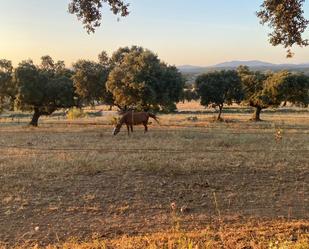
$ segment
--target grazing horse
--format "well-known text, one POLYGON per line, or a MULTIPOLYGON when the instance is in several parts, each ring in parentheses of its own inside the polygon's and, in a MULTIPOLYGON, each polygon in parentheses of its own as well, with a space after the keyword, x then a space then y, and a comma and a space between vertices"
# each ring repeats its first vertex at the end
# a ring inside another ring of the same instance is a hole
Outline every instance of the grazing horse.
POLYGON ((148 126, 147 128, 149 117, 153 118, 158 124, 159 122, 157 118, 154 114, 146 112, 138 112, 128 111, 130 112, 126 112, 119 121, 113 131, 113 135, 117 135, 119 132, 123 124, 126 124, 128 132, 128 135, 130 135, 130 128, 132 133, 133 131, 133 125, 138 125, 143 124, 145 128, 144 132, 146 133, 148 130, 148 126))

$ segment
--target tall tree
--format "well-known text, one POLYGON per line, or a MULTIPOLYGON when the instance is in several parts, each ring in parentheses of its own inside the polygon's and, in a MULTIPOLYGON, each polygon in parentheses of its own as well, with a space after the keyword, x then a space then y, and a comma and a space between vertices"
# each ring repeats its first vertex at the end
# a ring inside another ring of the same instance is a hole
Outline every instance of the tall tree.
POLYGON ((120 108, 133 107, 144 110, 153 109, 159 109, 167 111, 175 108, 175 102, 179 102, 184 83, 181 75, 175 67, 169 66, 161 62, 157 56, 153 53, 140 47, 133 47, 129 49, 128 48, 120 49, 113 55, 114 66, 109 76, 107 84, 108 89, 113 95, 116 103, 120 108))
POLYGON ((50 57, 42 57, 42 64, 39 66, 34 65, 31 60, 21 62, 15 70, 14 75, 17 87, 16 104, 17 108, 23 111, 33 111, 33 116, 30 125, 37 126, 39 118, 43 115, 49 115, 60 108, 66 108, 74 106, 75 103, 74 98, 74 89, 72 79, 62 72, 68 72, 62 68, 59 72, 56 67, 52 66, 50 57))
POLYGON ((219 107, 219 113, 217 119, 221 121, 221 115, 224 104, 231 105, 233 102, 240 103, 243 98, 243 94, 241 82, 240 78, 237 73, 237 72, 232 70, 226 71, 223 70, 201 75, 196 79, 196 83, 197 91, 201 99, 201 104, 205 106, 211 105, 215 107, 219 107))
POLYGON ((282 91, 279 91, 279 86, 282 81, 286 75, 286 72, 272 73, 267 73, 265 74, 258 71, 250 71, 248 67, 244 66, 240 66, 238 69, 238 74, 240 75, 242 82, 244 93, 245 94, 244 103, 250 106, 256 108, 251 119, 253 121, 261 121, 260 116, 262 110, 272 106, 276 107, 280 105, 283 99, 282 91))
POLYGON ((264 90, 264 83, 267 78, 267 76, 266 75, 261 73, 262 72, 256 72, 250 71, 248 67, 244 66, 240 66, 237 71, 242 80, 243 88, 245 95, 244 103, 245 103, 250 106, 255 108, 255 112, 254 112, 252 117, 251 120, 256 121, 261 121, 260 116, 261 111, 264 109, 269 107, 269 103, 264 101, 266 98, 264 90))

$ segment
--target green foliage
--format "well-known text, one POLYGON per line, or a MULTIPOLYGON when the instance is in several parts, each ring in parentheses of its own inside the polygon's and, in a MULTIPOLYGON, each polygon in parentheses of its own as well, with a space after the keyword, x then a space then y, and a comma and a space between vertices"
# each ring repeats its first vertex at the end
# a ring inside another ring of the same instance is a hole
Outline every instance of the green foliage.
MULTIPOLYGON (((260 19, 261 24, 267 24, 273 31, 269 34, 270 38, 270 43, 275 46, 282 45, 286 48, 288 48, 287 53, 287 57, 292 57, 293 55, 290 48, 294 45, 305 46, 309 44, 308 39, 304 39, 302 36, 308 26, 309 22, 304 15, 304 0, 263 0, 263 5, 262 3, 261 8, 257 13, 257 15, 260 19)), ((81 20, 88 33, 94 32, 96 28, 100 26, 102 18, 102 7, 106 2, 109 6, 114 15, 119 15, 123 17, 129 15, 129 4, 122 0, 71 0, 69 7, 69 13, 76 15, 79 20, 81 20)))
POLYGON ((106 51, 102 51, 98 56, 99 63, 102 67, 107 68, 109 68, 111 63, 110 60, 110 59, 106 51))
POLYGON ((264 74, 260 72, 255 72, 251 71, 246 67, 242 66, 238 68, 238 72, 242 80, 243 87, 245 95, 245 101, 248 105, 256 108, 258 113, 255 113, 255 115, 252 119, 259 120, 259 113, 262 109, 267 108, 271 106, 279 106, 283 102, 290 102, 298 105, 307 106, 309 102, 309 77, 302 74, 297 74, 284 71, 273 73, 264 74))
POLYGON ((283 102, 289 102, 299 106, 308 106, 309 102, 309 77, 303 74, 299 73, 291 73, 286 71, 282 71, 275 74, 269 79, 271 88, 270 90, 272 95, 276 98, 276 103, 283 102))
POLYGON ((292 57, 293 55, 290 49, 294 44, 301 46, 306 46, 309 44, 308 39, 304 39, 302 35, 305 31, 309 23, 309 21, 304 17, 304 13, 303 8, 304 0, 264 0, 264 1, 259 12, 257 12, 257 16, 261 19, 261 24, 268 24, 273 30, 273 32, 269 34, 270 38, 270 43, 275 46, 282 45, 286 48, 288 48, 287 57, 292 57))
POLYGON ((56 67, 48 57, 42 57, 42 62, 41 66, 35 66, 32 61, 22 61, 16 69, 14 75, 17 88, 16 101, 16 107, 23 111, 34 111, 34 115, 30 124, 36 126, 39 118, 42 115, 49 115, 59 108, 66 108, 74 106, 74 90, 72 80, 66 75, 67 71, 62 68, 56 67))
POLYGON ((69 7, 69 12, 72 14, 76 14, 79 20, 82 20, 84 26, 88 33, 94 32, 96 28, 100 26, 102 17, 102 9, 103 3, 108 3, 113 14, 117 15, 126 16, 129 14, 128 9, 128 4, 121 0, 71 0, 69 7))
POLYGON ((256 121, 260 121, 260 113, 262 109, 267 108, 274 103, 271 95, 269 89, 265 92, 265 83, 268 77, 272 75, 267 75, 257 71, 250 71, 248 67, 244 66, 240 66, 237 70, 242 82, 244 94, 244 103, 252 107, 254 107, 257 109, 253 115, 252 120, 256 121))
POLYGON ((80 60, 73 65, 74 70, 74 74, 72 78, 76 93, 80 100, 81 104, 90 105, 88 104, 94 105, 96 101, 104 102, 104 103, 112 105, 113 103, 113 98, 111 94, 106 91, 106 83, 108 75, 110 70, 108 65, 107 58, 103 58, 107 54, 101 53, 99 56, 100 63, 98 63, 86 60, 80 60))
POLYGON ((258 71, 250 71, 248 67, 246 66, 240 66, 237 70, 242 82, 243 88, 245 95, 245 102, 247 102, 250 106, 255 107, 259 107, 264 108, 268 107, 268 103, 264 103, 264 83, 268 76, 258 71))
POLYGON ((0 60, 0 112, 4 107, 9 107, 9 109, 12 109, 14 100, 15 99, 16 89, 13 79, 13 67, 11 61, 10 61, 4 59, 0 60))
POLYGON ((137 46, 133 46, 131 47, 121 47, 113 53, 110 59, 111 68, 112 67, 119 66, 122 62, 124 58, 128 53, 134 53, 132 52, 141 53, 145 50, 141 47, 137 46))
POLYGON ((159 109, 166 111, 170 111, 175 109, 175 102, 179 101, 181 96, 184 84, 182 76, 174 66, 169 66, 161 62, 157 56, 153 53, 140 47, 132 47, 131 49, 125 48, 119 49, 112 57, 112 59, 114 66, 109 76, 107 84, 107 89, 113 94, 116 104, 123 109, 126 107, 133 107, 140 110, 159 109))
POLYGON ((196 90, 197 89, 192 89, 184 88, 184 90, 182 94, 182 98, 181 96, 182 101, 186 101, 190 102, 194 100, 198 100, 199 98, 199 96, 196 90))
POLYGON ((201 75, 196 79, 196 83, 197 91, 201 99, 201 104, 205 106, 211 105, 219 108, 220 112, 219 113, 218 119, 222 118, 221 117, 221 112, 224 104, 230 105, 234 102, 239 103, 243 98, 243 94, 240 77, 238 75, 236 71, 231 70, 227 71, 223 70, 201 75))

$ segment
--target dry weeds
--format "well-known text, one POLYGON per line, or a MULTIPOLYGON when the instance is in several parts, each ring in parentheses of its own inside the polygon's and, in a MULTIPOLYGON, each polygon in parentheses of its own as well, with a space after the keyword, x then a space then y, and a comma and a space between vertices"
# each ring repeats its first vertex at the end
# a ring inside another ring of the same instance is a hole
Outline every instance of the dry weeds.
POLYGON ((141 128, 137 128, 133 136, 127 137, 125 130, 115 137, 111 137, 111 127, 107 122, 110 117, 103 117, 96 120, 101 125, 90 125, 88 119, 82 120, 83 124, 69 125, 46 119, 39 129, 25 128, 22 124, 3 123, 0 128, 0 205, 0 241, 6 245, 46 245, 50 243, 63 248, 223 248, 308 248, 309 190, 309 161, 308 116, 291 114, 277 115, 265 114, 266 123, 254 124, 246 121, 249 114, 228 114, 232 122, 210 123, 211 114, 198 114, 198 121, 189 121, 185 118, 193 114, 161 115, 162 126, 152 125, 148 134, 144 135, 141 128), (173 201, 176 205, 176 223, 170 206, 173 201), (275 139, 278 129, 282 131, 280 140, 275 139), (68 238, 78 238, 72 242, 68 238))

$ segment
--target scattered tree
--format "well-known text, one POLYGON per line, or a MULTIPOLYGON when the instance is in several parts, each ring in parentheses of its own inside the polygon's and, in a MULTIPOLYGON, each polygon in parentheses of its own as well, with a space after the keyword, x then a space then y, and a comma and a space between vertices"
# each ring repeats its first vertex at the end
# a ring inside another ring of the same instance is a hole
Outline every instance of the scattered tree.
POLYGON ((224 104, 239 103, 242 99, 245 104, 255 108, 252 120, 259 121, 261 111, 271 106, 278 106, 283 102, 289 102, 301 106, 309 106, 309 77, 300 73, 292 73, 285 71, 274 73, 263 73, 256 71, 250 71, 248 67, 241 66, 235 71, 221 71, 200 75, 195 82, 196 88, 191 86, 185 88, 184 79, 176 67, 165 64, 152 52, 141 47, 121 48, 115 52, 110 59, 104 51, 99 56, 99 62, 81 60, 74 64, 74 71, 66 69, 63 61, 54 62, 50 56, 43 56, 41 64, 37 66, 30 60, 24 61, 14 70, 10 61, 0 59, 0 108, 16 108, 23 111, 34 111, 30 125, 38 126, 39 117, 43 115, 49 115, 59 108, 69 108, 81 104, 93 104, 97 102, 118 106, 122 110, 129 108, 140 110, 151 110, 172 111, 176 109, 176 103, 184 99, 190 100, 200 98, 202 105, 206 106, 210 105, 219 107, 218 119, 220 119, 224 104))
POLYGON ((54 66, 53 62, 50 57, 42 57, 42 64, 39 66, 34 65, 31 60, 21 62, 15 71, 15 79, 17 88, 16 103, 17 108, 23 111, 33 111, 34 113, 30 125, 37 126, 40 116, 45 115, 49 115, 60 108, 68 108, 74 106, 75 103, 74 98, 74 89, 72 80, 65 74, 68 71, 54 66))
POLYGON ((242 90, 241 81, 236 71, 231 70, 227 71, 223 70, 201 75, 196 79, 196 83, 197 91, 201 99, 201 103, 203 106, 207 106, 211 105, 219 108, 219 113, 217 119, 221 121, 221 115, 224 104, 231 105, 233 102, 240 103, 243 98, 243 94, 242 90))

